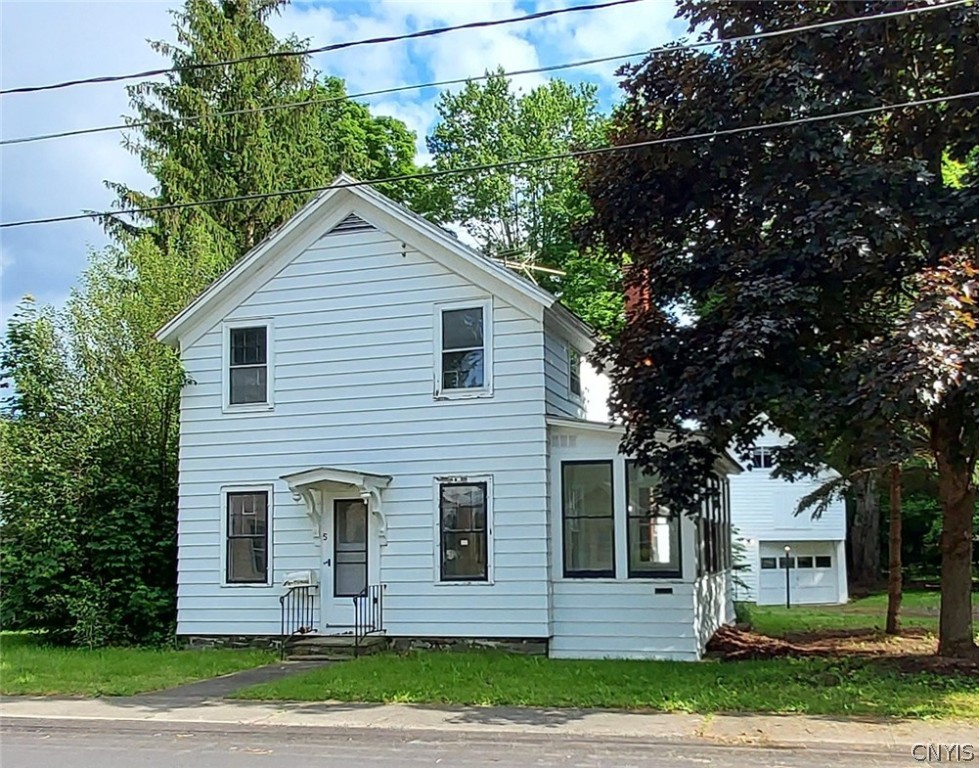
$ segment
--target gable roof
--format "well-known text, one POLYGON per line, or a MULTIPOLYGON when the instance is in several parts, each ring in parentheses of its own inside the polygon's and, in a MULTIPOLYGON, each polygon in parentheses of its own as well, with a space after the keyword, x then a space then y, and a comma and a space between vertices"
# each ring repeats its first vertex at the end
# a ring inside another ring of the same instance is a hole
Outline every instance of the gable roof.
POLYGON ((195 331, 229 311, 228 300, 254 281, 264 281, 272 277, 280 256, 297 246, 300 251, 314 240, 338 226, 343 229, 352 216, 413 244, 430 257, 457 273, 489 278, 499 291, 504 290, 519 307, 543 307, 570 337, 591 347, 594 331, 559 303, 557 297, 517 275, 501 264, 495 262, 463 243, 450 233, 366 185, 342 173, 334 181, 329 189, 317 195, 246 254, 155 334, 158 340, 176 347, 183 340, 196 338, 195 331))

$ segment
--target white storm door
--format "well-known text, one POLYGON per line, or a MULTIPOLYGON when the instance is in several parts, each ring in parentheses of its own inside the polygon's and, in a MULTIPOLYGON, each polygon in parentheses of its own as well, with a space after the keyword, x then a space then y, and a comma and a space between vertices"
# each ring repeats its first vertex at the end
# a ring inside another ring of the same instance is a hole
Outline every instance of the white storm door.
POLYGON ((324 631, 328 633, 352 632, 354 623, 354 598, 362 593, 368 583, 369 522, 367 505, 362 499, 334 499, 326 536, 323 543, 324 567, 321 588, 323 596, 324 631))

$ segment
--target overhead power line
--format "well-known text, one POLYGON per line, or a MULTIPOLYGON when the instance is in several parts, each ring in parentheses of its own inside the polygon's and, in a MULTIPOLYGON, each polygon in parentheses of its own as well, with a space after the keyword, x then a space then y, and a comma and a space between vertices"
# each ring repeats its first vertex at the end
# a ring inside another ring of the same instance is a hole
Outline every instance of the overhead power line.
POLYGON ((151 206, 48 217, 0 223, 0 229, 78 220, 186 209, 233 202, 260 200, 293 195, 305 195, 338 189, 385 184, 421 179, 427 179, 507 168, 536 163, 598 155, 697 140, 709 139, 746 133, 829 121, 979 97, 979 90, 892 104, 780 121, 649 140, 620 145, 614 145, 497 162, 459 168, 408 174, 305 188, 251 194, 151 206))
POLYGON ((309 55, 340 50, 367 45, 374 45, 400 41, 418 39, 461 30, 484 28, 537 20, 564 14, 595 10, 641 2, 645 0, 608 0, 604 2, 553 9, 503 19, 479 21, 415 31, 408 33, 341 42, 304 50, 289 50, 258 54, 214 62, 206 62, 177 67, 161 68, 126 74, 94 77, 72 80, 37 86, 24 86, 0 91, 0 95, 56 90, 81 85, 114 82, 157 76, 179 71, 195 71, 221 67, 264 59, 302 57, 309 55))
MULTIPOLYGON (((435 87, 442 87, 486 80, 497 73, 487 73, 482 75, 391 87, 338 96, 315 98, 288 103, 214 112, 206 115, 179 116, 58 132, 0 140, 0 146, 23 144, 47 140, 139 128, 151 125, 198 122, 202 120, 327 104, 343 101, 435 87)), ((505 78, 552 72, 614 61, 622 61, 644 56, 682 50, 693 50, 725 44, 732 44, 783 36, 859 23, 930 12, 965 4, 972 0, 955 0, 941 4, 905 9, 898 11, 859 17, 852 17, 785 29, 686 44, 673 44, 655 47, 651 49, 533 68, 509 71, 501 73, 505 78)))

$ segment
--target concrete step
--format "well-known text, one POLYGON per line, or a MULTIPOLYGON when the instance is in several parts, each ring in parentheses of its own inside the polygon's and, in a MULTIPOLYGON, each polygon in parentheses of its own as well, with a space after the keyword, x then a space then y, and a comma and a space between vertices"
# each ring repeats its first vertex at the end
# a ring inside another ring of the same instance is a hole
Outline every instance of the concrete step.
MULTIPOLYGON (((353 634, 330 635, 309 634, 291 639, 288 645, 296 647, 326 647, 337 648, 352 647, 356 644, 353 634)), ((372 645, 382 645, 387 643, 388 638, 383 635, 369 635, 360 639, 361 647, 372 645)))
POLYGON ((355 644, 353 635, 309 635, 293 639, 286 643, 285 652, 286 658, 294 660, 302 660, 321 657, 325 660, 343 660, 351 658, 357 653, 364 655, 384 650, 389 645, 388 638, 383 636, 373 635, 362 638, 358 648, 355 644))

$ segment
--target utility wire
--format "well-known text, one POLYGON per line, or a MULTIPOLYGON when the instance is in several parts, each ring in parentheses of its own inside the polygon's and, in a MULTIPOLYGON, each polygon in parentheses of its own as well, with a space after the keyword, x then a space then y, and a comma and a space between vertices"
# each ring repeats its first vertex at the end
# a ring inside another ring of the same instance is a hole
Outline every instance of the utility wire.
MULTIPOLYGON (((210 114, 160 118, 106 126, 80 129, 0 140, 0 146, 21 144, 98 133, 139 128, 154 125, 174 123, 190 123, 208 119, 317 105, 435 87, 441 87, 487 80, 497 73, 487 73, 482 75, 392 87, 339 96, 310 99, 289 103, 215 112, 210 114)), ((924 6, 879 14, 835 20, 797 27, 687 44, 671 44, 635 52, 499 73, 506 77, 512 77, 550 72, 680 50, 693 50, 725 44, 733 44, 870 21, 930 12, 968 3, 973 0, 956 0, 936 5, 924 6)))
POLYGON ((433 178, 514 167, 527 164, 582 157, 719 137, 828 121, 878 113, 890 112, 906 108, 949 102, 979 97, 979 90, 867 108, 752 125, 609 146, 544 155, 458 168, 407 174, 367 180, 358 180, 322 186, 218 198, 196 201, 40 218, 0 223, 0 229, 85 219, 159 212, 234 202, 258 200, 325 192, 332 190, 433 178))
POLYGON ((234 59, 147 70, 130 74, 103 76, 72 80, 37 86, 24 86, 0 91, 0 95, 46 91, 86 84, 115 82, 157 76, 179 71, 197 71, 265 59, 299 57, 326 52, 330 52, 365 45, 372 45, 423 38, 460 30, 484 28, 542 19, 563 14, 595 10, 641 2, 645 0, 609 0, 604 2, 553 9, 504 19, 480 21, 423 30, 397 35, 384 36, 336 43, 306 50, 287 50, 246 56, 234 59))

